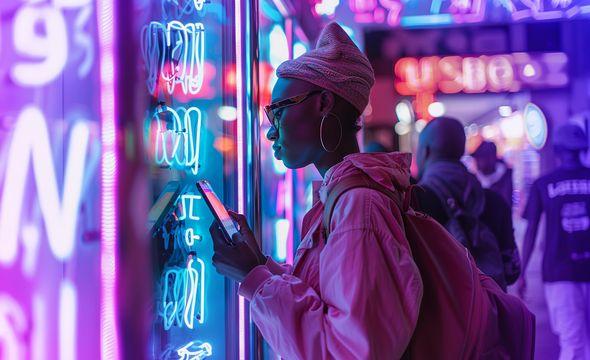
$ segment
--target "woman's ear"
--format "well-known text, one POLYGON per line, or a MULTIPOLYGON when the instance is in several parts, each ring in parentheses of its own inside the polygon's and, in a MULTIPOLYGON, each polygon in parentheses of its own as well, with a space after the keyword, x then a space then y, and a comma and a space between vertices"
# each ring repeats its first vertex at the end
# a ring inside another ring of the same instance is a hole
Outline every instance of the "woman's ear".
POLYGON ((333 111, 333 110, 335 106, 335 97, 333 93, 329 91, 325 90, 323 90, 320 95, 320 114, 325 115, 333 111))

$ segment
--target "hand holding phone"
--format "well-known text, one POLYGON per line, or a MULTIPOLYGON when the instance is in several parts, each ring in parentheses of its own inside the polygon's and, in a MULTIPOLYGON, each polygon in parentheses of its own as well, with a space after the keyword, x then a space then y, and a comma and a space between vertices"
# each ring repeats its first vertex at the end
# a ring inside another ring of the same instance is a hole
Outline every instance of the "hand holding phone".
POLYGON ((214 217, 220 225, 226 241, 228 244, 233 245, 232 237, 238 232, 237 227, 219 198, 213 190, 209 182, 205 180, 197 181, 197 188, 201 193, 214 217))
POLYGON ((228 246, 224 240, 221 228, 215 221, 209 229, 213 240, 214 250, 214 254, 212 262, 218 273, 241 283, 247 275, 257 266, 266 264, 267 259, 261 251, 257 241, 244 216, 236 213, 230 212, 229 214, 235 222, 239 224, 239 232, 234 235, 233 240, 234 245, 228 246))

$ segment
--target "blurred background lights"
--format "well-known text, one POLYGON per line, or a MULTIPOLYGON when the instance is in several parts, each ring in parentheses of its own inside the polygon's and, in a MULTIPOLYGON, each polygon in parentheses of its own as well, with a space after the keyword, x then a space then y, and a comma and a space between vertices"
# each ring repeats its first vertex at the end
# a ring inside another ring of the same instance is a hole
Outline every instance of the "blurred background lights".
POLYGON ((272 50, 270 53, 270 62, 271 66, 275 69, 283 62, 289 59, 289 47, 286 35, 283 29, 280 25, 275 25, 269 34, 269 40, 270 46, 272 50))
POLYGON ((444 104, 441 102, 432 102, 428 107, 428 113, 433 117, 440 117, 444 115, 446 110, 444 104))
POLYGON ((298 58, 299 57, 307 52, 307 48, 304 44, 300 42, 296 42, 294 45, 293 50, 293 54, 294 58, 298 58))
POLYGON ((397 104, 395 110, 397 118, 398 119, 400 123, 404 123, 408 124, 412 122, 414 117, 414 115, 412 107, 410 102, 406 101, 401 101, 401 102, 397 104))
POLYGON ((315 12, 319 15, 332 16, 335 12, 340 3, 340 0, 321 0, 321 1, 315 4, 315 12))
POLYGON ((512 109, 511 107, 507 105, 503 105, 498 108, 498 111, 501 117, 507 117, 511 115, 512 113, 512 109))
POLYGON ((526 64, 523 69, 523 75, 527 77, 533 77, 536 75, 536 71, 533 65, 529 63, 530 64, 526 64))
POLYGON ((408 134, 411 130, 411 128, 410 124, 403 122, 399 122, 395 124, 395 132, 399 135, 404 135, 408 134))
POLYGON ((415 122, 415 128, 416 132, 420 133, 426 126, 427 125, 427 121, 423 119, 420 119, 415 122))
POLYGON ((504 137, 508 139, 518 139, 524 136, 524 130, 523 119, 521 114, 515 114, 515 115, 502 119, 500 123, 500 129, 504 137))
POLYGON ((497 126, 493 125, 487 125, 482 128, 482 137, 487 140, 491 140, 496 138, 499 134, 499 130, 497 126))
POLYGON ((235 107, 231 106, 220 106, 217 111, 217 116, 218 114, 219 118, 225 121, 235 121, 237 118, 237 110, 235 107))

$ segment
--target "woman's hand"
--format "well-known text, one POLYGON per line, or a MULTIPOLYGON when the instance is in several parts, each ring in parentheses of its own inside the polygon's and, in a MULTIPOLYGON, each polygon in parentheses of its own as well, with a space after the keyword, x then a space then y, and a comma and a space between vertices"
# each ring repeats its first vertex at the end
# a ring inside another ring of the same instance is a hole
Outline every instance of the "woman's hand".
POLYGON ((226 242, 225 237, 217 221, 213 222, 209 229, 214 245, 214 253, 212 261, 218 273, 234 280, 238 282, 242 282, 248 273, 255 267, 266 263, 266 258, 260 249, 255 237, 247 222, 245 216, 229 211, 230 215, 239 227, 239 232, 235 234, 232 239, 235 245, 230 245, 226 242))

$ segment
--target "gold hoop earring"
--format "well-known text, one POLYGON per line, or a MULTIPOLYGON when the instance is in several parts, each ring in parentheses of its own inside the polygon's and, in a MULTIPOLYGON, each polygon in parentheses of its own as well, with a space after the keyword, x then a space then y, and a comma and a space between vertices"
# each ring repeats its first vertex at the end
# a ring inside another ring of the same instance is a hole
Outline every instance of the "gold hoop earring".
POLYGON ((336 151, 339 147, 341 143, 343 135, 343 130, 341 122, 338 116, 332 113, 327 113, 327 114, 323 116, 320 125, 320 140, 322 148, 327 152, 331 153, 336 151), (323 125, 325 120, 328 115, 331 115, 335 117, 338 121, 340 132, 340 134, 338 142, 335 148, 330 150, 326 148, 323 138, 323 125))

